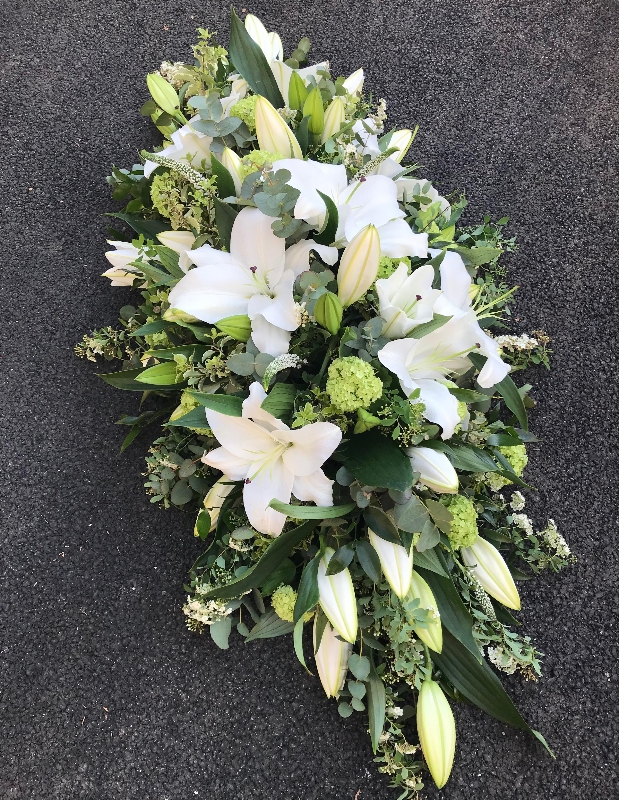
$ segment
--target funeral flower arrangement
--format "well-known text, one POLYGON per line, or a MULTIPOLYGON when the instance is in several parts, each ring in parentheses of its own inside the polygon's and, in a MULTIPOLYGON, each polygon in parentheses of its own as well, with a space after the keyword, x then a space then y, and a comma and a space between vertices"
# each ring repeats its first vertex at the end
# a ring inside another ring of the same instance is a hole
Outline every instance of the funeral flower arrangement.
POLYGON ((114 285, 133 289, 134 304, 121 307, 119 329, 103 328, 86 336, 75 350, 90 359, 122 360, 122 369, 100 376, 112 386, 142 394, 139 411, 118 421, 129 428, 122 450, 149 424, 159 429, 146 458, 146 487, 153 503, 197 514, 194 532, 206 549, 191 568, 184 611, 191 631, 208 630, 215 644, 226 649, 233 628, 246 642, 289 634, 300 663, 317 675, 343 718, 362 713, 379 766, 405 798, 417 795, 426 767, 439 788, 446 783, 454 760, 456 732, 450 704, 467 700, 500 720, 535 734, 502 689, 496 670, 537 680, 540 653, 516 628, 520 600, 515 581, 568 564, 574 557, 551 519, 541 532, 523 512, 527 445, 536 440, 527 422, 530 384, 518 387, 511 376, 531 364, 548 365, 548 336, 507 333, 514 288, 506 284, 502 257, 516 245, 502 233, 507 220, 462 226, 465 195, 442 196, 407 158, 417 131, 388 128, 384 100, 374 103, 363 94, 364 70, 336 79, 327 62, 304 67, 311 42, 304 38, 286 60, 280 39, 251 14, 242 23, 233 10, 228 51, 201 28, 192 63, 167 62, 146 78, 151 97, 141 109, 164 136, 163 144, 130 169, 114 168, 108 181, 123 210, 111 214, 129 233, 113 231, 106 275, 114 285))

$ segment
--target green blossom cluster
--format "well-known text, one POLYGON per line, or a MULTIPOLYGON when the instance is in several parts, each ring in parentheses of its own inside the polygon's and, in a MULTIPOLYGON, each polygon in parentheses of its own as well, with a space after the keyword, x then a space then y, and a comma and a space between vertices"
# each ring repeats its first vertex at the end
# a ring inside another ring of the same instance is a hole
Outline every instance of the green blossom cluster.
POLYGON ((337 358, 329 367, 326 391, 334 407, 343 412, 352 412, 362 408, 366 408, 381 396, 383 387, 382 381, 375 374, 370 364, 355 356, 337 358))
POLYGON ((154 175, 151 187, 151 198, 154 206, 161 215, 169 219, 174 230, 183 229, 198 233, 208 225, 210 200, 205 193, 193 186, 180 176, 169 172, 154 175))
POLYGON ((378 271, 377 275, 377 279, 385 279, 391 276, 397 269, 400 263, 405 263, 410 274, 411 264, 410 259, 406 257, 402 258, 390 258, 385 256, 380 259, 378 271))
MULTIPOLYGON (((294 609, 297 598, 297 592, 289 585, 282 584, 274 591, 271 597, 272 606, 278 616, 285 621, 290 622, 294 622, 294 609)), ((313 613, 309 612, 303 616, 304 621, 308 621, 311 617, 313 613)))
POLYGON ((478 535, 477 518, 477 514, 473 502, 468 498, 462 495, 456 495, 445 501, 452 516, 451 529, 448 535, 451 544, 454 549, 458 549, 464 547, 468 547, 473 544, 478 535))
POLYGON ((526 446, 523 444, 520 445, 498 447, 501 452, 509 462, 515 474, 519 477, 521 476, 528 462, 528 456, 526 452, 526 446))
POLYGON ((255 109, 257 99, 257 95, 250 95, 236 102, 230 109, 230 115, 241 119, 247 126, 252 133, 256 130, 255 109))
POLYGON ((271 165, 276 161, 284 158, 283 154, 259 150, 255 150, 244 156, 241 161, 242 163, 243 177, 244 177, 263 168, 266 164, 271 165))

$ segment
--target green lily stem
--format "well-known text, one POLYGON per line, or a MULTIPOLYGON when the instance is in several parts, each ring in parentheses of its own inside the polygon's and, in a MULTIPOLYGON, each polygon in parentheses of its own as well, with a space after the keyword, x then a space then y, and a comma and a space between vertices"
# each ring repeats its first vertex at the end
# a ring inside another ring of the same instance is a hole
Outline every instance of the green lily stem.
POLYGON ((330 339, 329 345, 322 364, 319 372, 311 384, 314 385, 319 386, 322 379, 327 368, 328 363, 337 342, 337 337, 333 335, 330 339))
POLYGON ((431 678, 433 664, 430 655, 429 649, 425 644, 423 645, 424 651, 426 664, 426 668, 430 671, 430 675, 429 677, 431 678))

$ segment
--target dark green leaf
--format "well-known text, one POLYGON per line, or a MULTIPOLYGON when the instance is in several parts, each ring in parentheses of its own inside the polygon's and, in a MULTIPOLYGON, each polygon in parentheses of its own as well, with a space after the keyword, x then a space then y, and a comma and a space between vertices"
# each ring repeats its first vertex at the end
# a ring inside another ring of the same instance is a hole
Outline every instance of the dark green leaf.
POLYGON ((371 580, 376 584, 380 584, 382 578, 382 574, 380 565, 380 561, 376 552, 368 540, 358 540, 356 549, 357 557, 361 566, 371 580))
POLYGON ((274 498, 268 505, 277 511, 295 519, 307 519, 318 520, 334 518, 346 515, 356 507, 356 503, 344 504, 346 505, 325 507, 319 506, 305 506, 293 504, 286 504, 274 498))
POLYGON ((344 465, 362 485, 376 486, 404 491, 411 487, 413 476, 410 459, 406 457, 395 442, 374 429, 363 433, 354 435, 340 447, 338 452, 341 456, 344 465))
POLYGON ((429 499, 425 501, 427 508, 436 526, 447 535, 451 530, 451 525, 453 518, 453 516, 449 510, 440 502, 429 499))
POLYGON ((370 672, 370 661, 366 656, 362 656, 356 653, 351 653, 348 666, 351 672, 358 681, 365 681, 368 679, 370 672))
POLYGON ((202 509, 198 515, 196 522, 196 531, 199 538, 203 540, 207 538, 209 534, 211 526, 211 520, 209 512, 205 509, 202 509))
POLYGON ((294 623, 298 622, 306 613, 314 608, 318 602, 319 598, 319 593, 317 576, 320 559, 320 553, 305 565, 299 585, 297 598, 294 610, 294 623))
POLYGON ((229 251, 232 228, 238 212, 233 209, 232 206, 216 197, 214 197, 215 219, 219 237, 223 246, 229 251))
POLYGON ((294 626, 294 631, 293 635, 294 639, 294 647, 298 660, 310 675, 312 674, 307 667, 303 650, 303 631, 304 621, 302 616, 294 626))
POLYGON ((320 232, 314 235, 314 239, 317 243, 329 246, 334 242, 338 226, 339 216, 338 210, 333 200, 327 195, 318 190, 317 192, 325 203, 327 211, 324 224, 320 232))
POLYGON ((507 434, 496 433, 490 435, 486 441, 489 446, 517 446, 523 443, 521 439, 507 434))
POLYGON ((429 515, 427 509, 421 500, 414 494, 405 504, 396 504, 392 514, 399 529, 411 533, 421 532, 426 524, 429 520, 429 515))
POLYGON ((428 571, 428 570, 440 576, 448 578, 449 576, 443 567, 436 553, 436 549, 429 549, 422 552, 414 552, 414 564, 415 568, 419 568, 428 571))
POLYGON ((264 97, 277 109, 284 107, 285 103, 271 69, 261 48, 248 34, 243 23, 232 8, 231 13, 229 54, 235 68, 247 82, 255 93, 264 97))
POLYGON ((494 260, 503 253, 503 250, 498 248, 482 247, 468 248, 460 246, 450 248, 461 255, 466 263, 476 266, 480 266, 494 260))
POLYGON ((488 396, 474 390, 468 389, 449 387, 449 391, 458 401, 468 403, 475 403, 487 401, 487 397, 488 396))
POLYGON ((367 684, 368 714, 370 735, 372 743, 373 752, 376 753, 381 735, 383 731, 386 709, 386 696, 384 684, 381 678, 377 674, 373 664, 371 664, 370 672, 367 684))
POLYGON ((189 393, 191 397, 200 403, 200 405, 217 412, 231 416, 242 417, 242 398, 233 395, 215 394, 204 393, 191 391, 189 393))
POLYGON ((505 691, 497 676, 484 660, 479 661, 454 637, 449 632, 443 631, 443 653, 433 653, 432 658, 445 676, 461 694, 488 714, 505 723, 529 732, 536 736, 552 755, 543 737, 528 725, 505 691))
POLYGON ((464 604, 450 577, 441 577, 436 572, 424 569, 420 565, 419 560, 416 561, 415 568, 428 584, 434 594, 443 627, 450 631, 467 649, 476 659, 481 660, 481 655, 472 633, 474 621, 470 613, 464 604))
POLYGON ((498 471, 498 467, 489 454, 480 449, 475 447, 453 444, 451 447, 451 458, 454 468, 461 471, 478 472, 489 472, 498 471))
POLYGON ((290 633, 294 630, 294 624, 281 619, 273 609, 260 617, 258 622, 251 630, 248 637, 245 639, 245 643, 259 639, 272 638, 290 633))
POLYGON ((143 336, 152 334, 166 329, 170 327, 171 323, 161 319, 149 322, 132 332, 132 336, 143 336))
POLYGON ((337 550, 332 557, 327 568, 326 573, 328 575, 334 575, 346 569, 352 560, 355 552, 352 544, 346 543, 337 550))
POLYGON ((211 163, 213 175, 217 178, 217 192, 220 198, 232 197, 236 197, 236 191, 234 181, 228 169, 218 160, 214 154, 211 154, 211 163))
POLYGON ((123 212, 106 213, 106 216, 108 216, 120 219, 125 222, 137 233, 145 236, 145 238, 155 241, 157 233, 171 230, 171 226, 169 222, 164 222, 157 220, 144 220, 140 215, 123 212))
POLYGON ((363 516, 368 528, 372 530, 376 535, 388 542, 401 545, 402 543, 397 528, 388 516, 380 509, 373 507, 368 507, 365 511, 363 516))
POLYGON ((171 420, 166 423, 166 427, 174 426, 190 428, 200 428, 204 429, 208 427, 208 423, 206 419, 205 410, 203 406, 198 406, 186 414, 174 420, 171 420))
POLYGON ((440 531, 429 518, 424 525, 419 539, 417 542, 416 547, 418 552, 422 552, 426 550, 430 550, 440 543, 440 531))
POLYGON ((260 560, 238 579, 224 586, 216 587, 201 597, 205 599, 219 598, 228 599, 239 596, 246 591, 259 587, 276 568, 284 558, 287 558, 293 549, 309 536, 315 526, 315 521, 309 520, 298 527, 281 534, 267 547, 260 560))
POLYGON ((296 566, 291 559, 285 558, 273 571, 267 578, 260 588, 263 596, 268 596, 282 584, 289 585, 294 579, 296 572, 296 566))
POLYGON ((177 391, 185 387, 187 384, 163 385, 147 384, 136 380, 136 376, 144 372, 143 368, 129 370, 124 370, 119 372, 103 374, 99 374, 98 377, 102 378, 105 382, 119 389, 130 391, 138 391, 143 392, 149 390, 162 392, 171 391, 177 391))
POLYGON ((175 483, 170 494, 170 499, 173 504, 180 506, 184 505, 194 497, 193 492, 184 479, 175 483))
MULTIPOLYGON (((504 379, 495 385, 495 389, 503 398, 507 406, 515 415, 519 423, 525 431, 528 430, 528 421, 526 409, 524 405, 523 399, 511 377, 508 374, 504 379)), ((481 371, 487 359, 479 353, 470 353, 468 356, 476 368, 481 371)))
POLYGON ((283 419, 289 416, 292 412, 296 395, 296 389, 293 385, 285 383, 276 383, 260 406, 269 413, 278 418, 283 419))
POLYGON ((303 117, 295 132, 296 137, 304 157, 306 155, 309 147, 309 125, 310 117, 303 117))

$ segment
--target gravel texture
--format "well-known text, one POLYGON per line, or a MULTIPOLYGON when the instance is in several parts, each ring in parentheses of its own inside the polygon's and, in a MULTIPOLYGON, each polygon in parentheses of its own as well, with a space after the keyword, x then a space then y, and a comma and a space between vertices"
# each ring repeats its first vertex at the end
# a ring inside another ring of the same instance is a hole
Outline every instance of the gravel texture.
MULTIPOLYGON (((106 387, 71 350, 84 331, 112 322, 125 294, 98 277, 105 267, 105 211, 113 208, 104 179, 110 164, 130 165, 155 136, 137 110, 147 96, 143 77, 164 58, 187 59, 195 27, 205 24, 227 40, 228 2, 7 0, 2 4, 4 153, 0 165, 5 225, 3 237, 2 492, 3 517, 1 606, 0 798, 23 800, 354 800, 396 798, 375 767, 361 716, 342 720, 319 686, 296 662, 289 639, 233 645, 225 652, 185 629, 181 609, 185 571, 199 551, 188 516, 157 511, 143 495, 141 473, 146 437, 121 457, 117 451, 123 433, 113 421, 135 408, 136 397, 106 387)), ((543 327, 553 335, 553 371, 532 375, 539 404, 532 422, 542 441, 533 451, 528 477, 538 488, 528 506, 541 526, 552 515, 580 558, 576 567, 522 586, 523 622, 545 657, 545 677, 538 685, 506 680, 526 719, 545 733, 558 758, 553 762, 536 742, 466 707, 458 708, 458 753, 451 782, 432 798, 607 800, 619 796, 617 777, 617 414, 617 137, 619 20, 615 3, 563 0, 386 2, 273 2, 247 7, 280 31, 289 50, 306 33, 314 41, 313 58, 329 58, 337 75, 365 65, 374 96, 387 98, 392 122, 421 125, 413 156, 445 191, 467 187, 472 218, 509 213, 521 246, 511 263, 511 277, 521 285, 515 329, 520 332, 543 327)))

